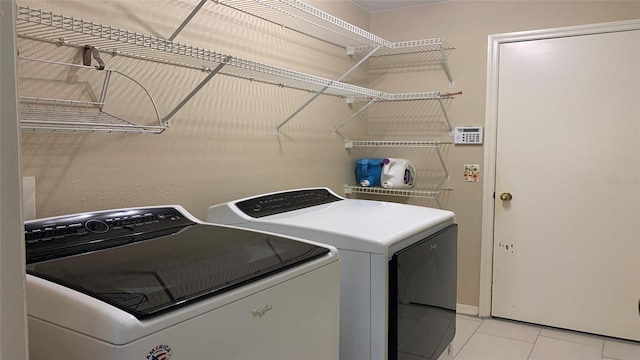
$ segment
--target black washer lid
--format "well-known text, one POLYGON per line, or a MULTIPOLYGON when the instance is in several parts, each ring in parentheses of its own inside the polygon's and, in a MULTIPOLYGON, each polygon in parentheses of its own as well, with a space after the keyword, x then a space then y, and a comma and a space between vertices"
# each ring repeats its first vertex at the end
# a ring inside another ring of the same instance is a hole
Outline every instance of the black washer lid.
POLYGON ((82 254, 35 263, 26 265, 28 273, 74 289, 113 305, 141 319, 148 318, 223 292, 311 260, 329 252, 326 248, 291 239, 246 230, 232 229, 213 225, 197 224, 184 227, 171 234, 148 240, 82 254))

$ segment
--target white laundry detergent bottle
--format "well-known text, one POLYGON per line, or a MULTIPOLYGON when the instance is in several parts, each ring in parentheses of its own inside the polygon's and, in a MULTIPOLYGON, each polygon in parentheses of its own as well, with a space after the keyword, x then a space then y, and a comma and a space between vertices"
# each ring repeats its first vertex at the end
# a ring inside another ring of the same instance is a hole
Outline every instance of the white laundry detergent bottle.
POLYGON ((384 160, 384 164, 382 170, 381 178, 382 188, 407 188, 415 186, 415 179, 416 173, 415 168, 411 161, 405 159, 393 158, 388 158, 384 160))

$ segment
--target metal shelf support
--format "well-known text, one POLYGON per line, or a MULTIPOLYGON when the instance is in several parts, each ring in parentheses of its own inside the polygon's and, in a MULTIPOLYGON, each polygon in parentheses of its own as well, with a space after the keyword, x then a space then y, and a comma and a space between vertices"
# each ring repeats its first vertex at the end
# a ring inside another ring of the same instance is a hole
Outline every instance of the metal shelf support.
MULTIPOLYGON (((333 82, 330 83, 313 96, 300 107, 292 114, 276 127, 276 136, 279 135, 279 130, 312 102, 318 97, 322 94, 331 86, 333 82)), ((345 73, 341 77, 336 80, 336 82, 340 82, 342 80, 361 65, 363 63, 377 51, 382 47, 379 45, 374 47, 372 51, 366 56, 359 61, 354 65, 345 73)))
POLYGON ((377 98, 373 98, 347 119, 333 129, 333 135, 337 135, 337 131, 341 128, 347 124, 361 113, 368 107, 377 101, 377 98))
POLYGON ((192 19, 195 16, 208 0, 201 0, 200 2, 185 19, 168 39, 168 40, 173 41, 177 36, 192 19))
POLYGON ((448 59, 447 54, 446 56, 445 50, 442 44, 440 44, 439 47, 440 52, 442 56, 443 66, 444 68, 450 84, 449 85, 450 87, 454 87, 454 82, 451 71, 449 66, 448 59))
POLYGON ((443 98, 439 98, 437 99, 439 103, 444 116, 445 121, 451 134, 452 134, 453 130, 449 117, 444 104, 443 98))
POLYGON ((446 165, 443 158, 439 147, 435 147, 436 151, 437 154, 443 170, 445 174, 445 181, 450 181, 450 176, 447 169, 446 165))
POLYGON ((226 59, 225 62, 219 64, 216 68, 212 70, 208 76, 204 79, 173 109, 163 120, 168 123, 171 118, 198 92, 223 68, 226 64, 226 59))

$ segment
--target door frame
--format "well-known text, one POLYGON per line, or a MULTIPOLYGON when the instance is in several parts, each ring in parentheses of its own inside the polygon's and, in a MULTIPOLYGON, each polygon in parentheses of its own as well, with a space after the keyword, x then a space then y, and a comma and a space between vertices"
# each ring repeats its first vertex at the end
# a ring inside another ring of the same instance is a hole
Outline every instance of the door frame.
POLYGON ((487 82, 484 139, 484 163, 485 171, 483 189, 482 223, 480 267, 479 302, 478 314, 482 317, 491 317, 494 230, 495 212, 495 194, 497 146, 498 84, 498 79, 500 60, 500 45, 506 43, 596 34, 626 31, 640 30, 640 20, 621 21, 529 31, 489 35, 488 41, 487 82))
POLYGON ((19 113, 17 83, 17 52, 15 30, 15 1, 0 1, 0 51, 2 58, 0 65, 0 120, 0 172, 2 179, 0 183, 0 269, 0 319, 0 358, 5 359, 13 358, 26 359, 28 355, 28 339, 25 294, 25 250, 21 187, 20 146, 20 133, 18 117, 19 113))

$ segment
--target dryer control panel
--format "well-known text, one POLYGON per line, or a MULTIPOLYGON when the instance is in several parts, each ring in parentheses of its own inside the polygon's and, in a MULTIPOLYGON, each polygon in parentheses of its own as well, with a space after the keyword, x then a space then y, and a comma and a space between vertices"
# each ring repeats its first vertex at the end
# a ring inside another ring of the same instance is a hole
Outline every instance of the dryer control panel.
POLYGON ((62 257, 121 245, 149 238, 150 233, 157 237, 158 232, 170 232, 182 227, 195 224, 174 207, 157 207, 151 208, 121 209, 79 214, 29 221, 25 223, 25 235, 27 263, 62 257))
POLYGON ((265 195, 249 199, 236 203, 237 208, 247 215, 256 218, 282 213, 333 202, 343 200, 323 188, 317 188, 315 189, 309 189, 297 190, 265 195))

